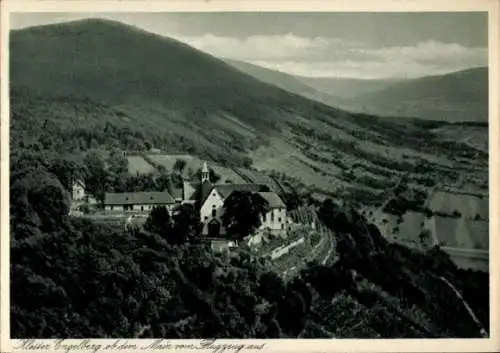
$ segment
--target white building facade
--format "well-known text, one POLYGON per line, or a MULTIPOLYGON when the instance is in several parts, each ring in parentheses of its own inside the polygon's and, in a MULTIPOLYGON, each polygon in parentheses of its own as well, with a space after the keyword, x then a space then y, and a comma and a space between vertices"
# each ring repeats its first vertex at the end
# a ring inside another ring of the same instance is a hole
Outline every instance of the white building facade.
POLYGON ((268 231, 273 234, 286 233, 286 226, 287 218, 285 205, 276 193, 272 192, 263 192, 257 191, 262 187, 254 184, 244 184, 242 185, 221 185, 212 187, 209 193, 202 202, 200 210, 200 219, 203 225, 202 231, 202 235, 210 237, 217 237, 226 235, 226 231, 222 223, 222 217, 224 210, 224 202, 232 192, 244 190, 247 191, 255 192, 268 202, 270 209, 266 214, 261 217, 261 224, 259 228, 260 231, 268 231))

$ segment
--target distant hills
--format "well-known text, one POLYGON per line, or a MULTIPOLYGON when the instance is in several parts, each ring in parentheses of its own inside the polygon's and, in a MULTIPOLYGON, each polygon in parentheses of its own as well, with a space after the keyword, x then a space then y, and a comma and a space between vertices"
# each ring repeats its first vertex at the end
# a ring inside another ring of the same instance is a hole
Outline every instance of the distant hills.
POLYGON ((318 101, 350 111, 383 116, 402 117, 408 117, 451 122, 488 122, 488 69, 484 67, 474 68, 443 75, 403 80, 376 80, 333 78, 314 78, 294 76, 245 63, 234 61, 227 61, 234 67, 265 82, 318 101))
POLYGON ((319 91, 326 93, 334 97, 342 98, 344 99, 355 98, 361 95, 379 91, 384 89, 396 83, 403 81, 402 79, 389 79, 385 80, 381 79, 366 79, 344 78, 335 78, 307 77, 295 76, 299 81, 304 83, 309 86, 314 88, 319 91))
POLYGON ((481 67, 461 71, 439 76, 431 76, 394 83, 380 90, 358 95, 352 105, 353 110, 368 112, 375 115, 416 117, 426 119, 443 120, 451 122, 468 121, 488 121, 488 68, 481 67))

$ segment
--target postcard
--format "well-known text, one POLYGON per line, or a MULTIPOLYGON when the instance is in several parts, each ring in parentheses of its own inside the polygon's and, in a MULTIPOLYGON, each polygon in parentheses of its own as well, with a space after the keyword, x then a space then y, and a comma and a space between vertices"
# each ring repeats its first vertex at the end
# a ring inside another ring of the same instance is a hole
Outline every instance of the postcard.
POLYGON ((419 1, 2 1, 1 208, 1 352, 202 351, 214 353, 249 352, 497 351, 500 347, 498 332, 498 212, 498 122, 499 2, 483 0, 443 2, 419 1))

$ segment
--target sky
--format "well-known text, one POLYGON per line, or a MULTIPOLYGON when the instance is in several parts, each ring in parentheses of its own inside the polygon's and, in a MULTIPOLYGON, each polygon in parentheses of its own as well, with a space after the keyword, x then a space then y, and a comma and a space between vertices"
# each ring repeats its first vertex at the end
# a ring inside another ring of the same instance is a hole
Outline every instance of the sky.
POLYGON ((295 75, 314 77, 340 77, 374 79, 391 78, 410 78, 442 74, 472 67, 487 66, 488 52, 488 34, 487 13, 456 12, 452 13, 304 13, 234 12, 230 13, 21 13, 11 14, 11 28, 15 29, 87 18, 106 18, 123 22, 165 36, 174 38, 220 58, 238 60, 295 75))

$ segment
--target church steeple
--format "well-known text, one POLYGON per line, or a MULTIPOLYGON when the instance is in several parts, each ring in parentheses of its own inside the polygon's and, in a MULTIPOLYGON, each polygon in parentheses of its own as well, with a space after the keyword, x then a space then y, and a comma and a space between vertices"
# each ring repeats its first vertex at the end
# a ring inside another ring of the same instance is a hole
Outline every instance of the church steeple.
POLYGON ((202 184, 206 182, 210 182, 210 178, 209 171, 206 160, 203 165, 203 167, 201 173, 201 182, 202 184))

